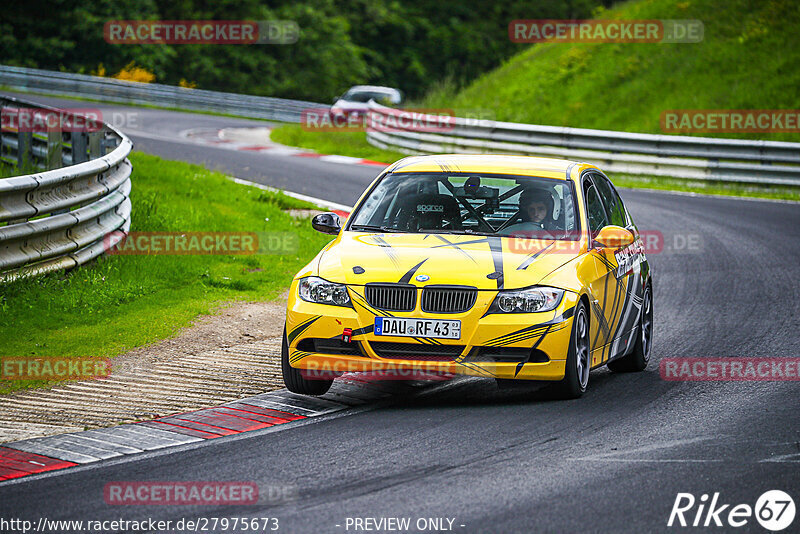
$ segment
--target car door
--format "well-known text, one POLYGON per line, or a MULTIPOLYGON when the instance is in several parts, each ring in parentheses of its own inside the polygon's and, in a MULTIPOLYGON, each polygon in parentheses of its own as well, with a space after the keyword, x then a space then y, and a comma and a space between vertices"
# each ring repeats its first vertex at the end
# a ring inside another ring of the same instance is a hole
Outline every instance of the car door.
POLYGON ((611 205, 610 199, 604 198, 603 191, 598 185, 601 176, 592 172, 587 172, 582 179, 583 190, 591 241, 589 254, 594 261, 596 276, 589 285, 592 296, 591 303, 592 318, 590 322, 590 336, 592 351, 592 366, 598 365, 616 354, 610 352, 612 342, 618 334, 618 328, 623 309, 625 290, 625 273, 621 273, 614 249, 607 249, 595 244, 593 239, 601 229, 612 223, 610 215, 615 214, 615 220, 619 223, 618 214, 608 209, 611 205))
MULTIPOLYGON (((638 308, 635 307, 637 291, 636 286, 638 271, 638 261, 636 244, 615 249, 609 248, 595 248, 594 251, 605 271, 599 279, 603 279, 604 313, 608 328, 605 345, 600 355, 600 361, 604 361, 624 353, 628 347, 621 339, 628 333, 635 323, 632 319, 638 316, 638 308)), ((607 223, 634 231, 621 199, 608 179, 600 173, 592 172, 591 177, 607 217, 607 223)))
POLYGON ((646 261, 642 244, 638 230, 631 219, 620 196, 608 178, 599 173, 595 173, 593 178, 608 213, 611 224, 623 227, 632 232, 635 240, 633 244, 613 252, 608 251, 607 259, 612 262, 616 261, 617 269, 616 277, 624 286, 625 295, 618 314, 615 332, 612 336, 612 345, 607 350, 607 356, 611 358, 626 353, 631 338, 628 334, 632 331, 637 323, 643 297, 642 266, 646 261))

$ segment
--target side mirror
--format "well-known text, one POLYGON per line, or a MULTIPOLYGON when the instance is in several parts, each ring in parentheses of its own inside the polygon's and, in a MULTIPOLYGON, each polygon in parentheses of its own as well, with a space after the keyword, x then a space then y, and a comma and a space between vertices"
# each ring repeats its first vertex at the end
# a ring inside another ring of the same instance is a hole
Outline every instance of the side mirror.
POLYGON ((337 235, 341 229, 341 224, 339 216, 337 214, 330 212, 315 215, 312 220, 312 227, 316 230, 324 234, 337 235))
POLYGON ((334 98, 333 96, 332 103, 335 104, 340 98, 339 96, 335 96, 334 98))
POLYGON ((617 249, 632 244, 634 241, 634 237, 633 233, 626 229, 615 225, 610 225, 601 229, 600 231, 594 239, 595 242, 599 244, 604 248, 610 248, 617 249))

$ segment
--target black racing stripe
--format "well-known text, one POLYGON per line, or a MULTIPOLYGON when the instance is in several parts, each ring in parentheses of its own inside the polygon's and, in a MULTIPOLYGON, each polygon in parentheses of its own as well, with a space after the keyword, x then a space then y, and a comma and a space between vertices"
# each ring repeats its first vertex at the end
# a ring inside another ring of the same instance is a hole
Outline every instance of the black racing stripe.
POLYGON ((617 277, 616 274, 618 266, 610 262, 604 255, 599 253, 594 256, 603 263, 609 270, 613 272, 615 282, 621 287, 621 283, 617 277))
POLYGON ((398 282, 400 284, 408 284, 416 272, 429 258, 426 258, 413 267, 407 272, 402 276, 398 282))
POLYGON ((550 331, 552 324, 541 335, 534 345, 532 347, 528 357, 527 361, 519 363, 516 368, 514 377, 516 377, 523 367, 525 363, 529 363, 529 362, 534 350, 538 347, 545 337, 550 331))
POLYGON ((529 326, 513 332, 496 337, 486 341, 485 344, 490 344, 508 337, 523 333, 532 330, 541 326, 537 324, 538 325, 529 326))
MULTIPOLYGON (((642 298, 638 297, 637 292, 641 289, 641 285, 634 279, 634 275, 631 275, 631 288, 629 292, 630 299, 628 305, 630 308, 630 316, 627 323, 620 325, 619 337, 624 336, 634 329, 638 323, 643 305, 643 298, 642 298), (638 312, 633 309, 638 306, 639 306, 638 312)), ((629 347, 629 346, 623 347, 626 351, 629 347)), ((642 297, 644 296, 644 291, 642 288, 642 297)), ((624 309, 622 313, 623 315, 625 313, 624 309)))
POLYGON ((545 252, 554 245, 555 241, 553 241, 545 247, 528 256, 523 262, 520 266, 518 266, 516 270, 526 270, 539 256, 545 252))
POLYGON ((606 332, 608 331, 608 326, 603 312, 599 305, 592 298, 590 305, 591 310, 598 322, 598 331, 596 335, 595 340, 593 347, 596 348, 596 344, 601 331, 606 332))
MULTIPOLYGON (((632 277, 627 277, 628 281, 628 288, 626 288, 625 297, 621 309, 619 313, 619 320, 617 324, 614 332, 612 336, 612 341, 609 345, 608 354, 609 360, 616 355, 611 355, 611 346, 618 336, 620 332, 622 325, 622 319, 626 309, 629 305, 631 293, 630 286, 632 286, 632 277)), ((623 333, 628 331, 627 330, 623 330, 623 333)))
POLYGON ((487 343, 491 343, 499 341, 503 341, 508 338, 516 336, 552 325, 563 323, 573 315, 575 307, 572 307, 559 316, 553 318, 552 320, 523 328, 519 330, 488 340, 487 343))
MULTIPOLYGON (((561 314, 560 319, 565 320, 573 316, 575 311, 575 306, 574 306, 566 310, 561 314)), ((554 321, 558 319, 557 317, 554 321)))
POLYGON ((453 247, 457 247, 470 244, 484 243, 489 241, 488 236, 483 238, 477 239, 469 241, 460 242, 456 243, 457 242, 448 242, 447 244, 437 245, 431 248, 453 247))
MULTIPOLYGON (((610 272, 607 272, 604 277, 603 303, 600 307, 604 325, 603 332, 605 339, 606 343, 610 334, 610 328, 605 314, 607 301, 608 289, 608 281, 610 276, 612 276, 610 272)), ((597 346, 597 344, 601 330, 599 329, 597 330, 595 339, 594 346, 597 346)))
POLYGON ((295 338, 308 328, 312 324, 322 316, 315 316, 301 323, 290 332, 287 336, 287 340, 290 345, 295 338))
POLYGON ((480 374, 491 377, 496 377, 497 374, 482 367, 473 362, 467 362, 461 361, 459 362, 454 362, 457 364, 472 370, 480 374))
POLYGON ((547 323, 542 323, 525 327, 519 330, 493 338, 487 341, 486 344, 489 344, 497 342, 504 341, 507 339, 533 331, 537 329, 545 328, 550 322, 545 322, 547 323))
POLYGON ((601 352, 601 362, 607 358, 603 355, 606 351, 609 358, 610 356, 610 352, 613 342, 615 334, 619 326, 619 323, 621 319, 621 314, 618 319, 619 306, 621 304, 623 292, 619 286, 618 286, 615 292, 613 304, 611 310, 611 321, 610 327, 613 328, 613 332, 610 332, 610 339, 607 340, 606 346, 601 352))
POLYGON ((294 363, 312 354, 313 353, 301 351, 295 351, 289 359, 289 363, 294 363))
POLYGON ((395 317, 391 313, 374 308, 368 304, 363 296, 353 291, 353 293, 356 298, 352 298, 352 301, 370 313, 376 316, 389 317, 395 317))
POLYGON ((501 274, 497 278, 497 290, 501 290, 504 286, 503 261, 502 240, 498 237, 487 237, 493 260, 495 269, 495 272, 499 272, 501 274))
MULTIPOLYGON (((503 341, 498 343, 492 346, 507 346, 513 344, 522 342, 532 338, 536 337, 541 334, 541 330, 531 332, 520 336, 513 339, 503 341)), ((549 330, 553 332, 560 330, 566 327, 565 323, 558 325, 551 325, 547 326, 544 330, 549 330)))
POLYGON ((542 326, 532 330, 507 337, 498 341, 494 342, 493 346, 501 346, 523 341, 526 339, 539 335, 542 331, 547 329, 547 326, 542 326))
POLYGON ((436 238, 444 242, 446 245, 451 246, 470 259, 474 263, 478 263, 468 252, 461 248, 461 245, 466 243, 455 243, 450 241, 443 236, 439 234, 434 234, 436 238))
POLYGON ((378 236, 374 236, 373 241, 381 247, 385 251, 387 255, 394 264, 399 267, 400 263, 396 253, 393 248, 392 245, 385 241, 382 237, 378 236))

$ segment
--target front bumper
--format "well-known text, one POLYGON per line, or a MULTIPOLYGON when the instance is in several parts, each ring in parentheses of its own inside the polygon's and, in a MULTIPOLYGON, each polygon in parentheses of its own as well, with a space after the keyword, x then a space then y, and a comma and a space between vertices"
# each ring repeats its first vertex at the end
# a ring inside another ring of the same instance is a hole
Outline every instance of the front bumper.
POLYGON ((306 370, 309 377, 318 376, 326 377, 346 372, 378 372, 402 378, 424 377, 431 374, 455 374, 513 379, 553 381, 563 379, 572 325, 572 313, 579 296, 568 291, 555 311, 537 313, 484 315, 496 296, 497 291, 480 291, 475 305, 467 312, 455 314, 436 314, 423 312, 419 309, 409 312, 391 312, 391 316, 433 319, 456 319, 461 321, 461 339, 455 340, 375 335, 373 331, 375 315, 385 313, 365 305, 362 286, 348 286, 354 308, 311 303, 298 299, 295 280, 291 288, 287 312, 287 333, 290 366, 306 370), (353 334, 351 343, 340 342, 345 328, 351 329, 353 334))

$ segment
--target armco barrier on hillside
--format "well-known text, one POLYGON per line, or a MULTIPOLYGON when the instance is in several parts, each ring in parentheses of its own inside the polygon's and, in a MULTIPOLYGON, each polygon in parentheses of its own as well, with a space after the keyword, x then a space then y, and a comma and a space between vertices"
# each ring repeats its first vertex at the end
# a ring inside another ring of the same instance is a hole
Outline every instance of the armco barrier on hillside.
POLYGON ((0 179, 0 283, 19 278, 74 267, 99 256, 109 245, 106 235, 121 236, 128 232, 130 225, 131 203, 129 199, 131 164, 127 158, 133 145, 126 136, 104 123, 97 121, 86 121, 69 112, 13 98, 0 97, 0 115, 4 116, 0 141, 0 158, 5 166, 15 167, 22 173, 41 168, 41 172, 0 179), (42 117, 58 117, 56 121, 45 121, 46 129, 20 127, 19 123, 4 117, 20 117, 31 114, 31 110, 38 110, 42 117), (85 128, 75 126, 86 123, 85 128))
POLYGON ((96 99, 104 101, 150 105, 229 114, 245 117, 300 123, 302 111, 311 108, 318 108, 324 105, 304 101, 228 93, 150 83, 131 82, 102 77, 0 65, 0 85, 15 89, 41 91, 96 99))
POLYGON ((393 120, 402 111, 383 106, 372 101, 367 139, 369 143, 380 148, 420 154, 443 153, 494 153, 554 157, 593 162, 609 172, 634 175, 675 177, 688 179, 800 186, 800 143, 645 134, 525 124, 484 120, 476 121, 453 117, 453 127, 435 133, 420 131, 414 128, 398 128, 399 121, 393 120))

